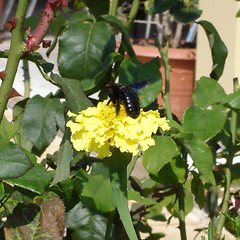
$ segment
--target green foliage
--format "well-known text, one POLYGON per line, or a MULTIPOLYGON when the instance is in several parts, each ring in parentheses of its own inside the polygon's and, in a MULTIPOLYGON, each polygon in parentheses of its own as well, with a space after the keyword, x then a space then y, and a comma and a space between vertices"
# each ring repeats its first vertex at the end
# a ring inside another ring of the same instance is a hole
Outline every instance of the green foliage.
POLYGON ((163 166, 172 160, 172 158, 179 154, 179 152, 177 146, 171 137, 165 136, 156 136, 155 139, 156 145, 150 148, 144 152, 143 157, 143 164, 146 170, 150 173, 156 175, 163 166), (159 155, 159 152, 161 152, 161 155, 159 155))
POLYGON ((227 58, 228 52, 228 51, 224 43, 221 39, 217 31, 213 25, 209 22, 204 20, 200 20, 202 21, 196 22, 201 25, 205 31, 208 38, 211 51, 213 64, 212 66, 212 70, 210 74, 210 77, 216 80, 219 80, 223 72, 224 67, 226 58, 227 58))
MULTIPOLYGON (((228 50, 214 26, 208 21, 197 22, 205 31, 208 39, 213 61, 210 77, 202 77, 196 83, 193 95, 193 103, 185 112, 181 122, 172 120, 171 112, 166 111, 171 130, 164 132, 160 129, 154 134, 155 145, 143 152, 140 148, 137 156, 132 157, 130 153, 122 153, 117 149, 111 149, 112 156, 102 160, 87 152, 77 152, 72 146, 70 129, 65 126, 70 117, 65 114, 69 111, 76 114, 107 98, 107 84, 116 82, 127 85, 149 80, 148 85, 137 92, 140 98, 140 106, 145 109, 156 109, 156 98, 161 92, 165 101, 163 106, 166 110, 170 109, 168 98, 168 75, 170 67, 166 60, 165 73, 163 77, 160 71, 160 62, 158 56, 145 63, 139 62, 130 41, 132 21, 138 10, 137 0, 132 1, 131 9, 121 16, 117 14, 117 8, 121 6, 125 9, 124 1, 105 1, 76 0, 74 6, 82 11, 54 13, 55 19, 49 27, 55 37, 51 46, 47 51, 47 57, 58 44, 58 65, 59 73, 54 73, 54 65, 45 60, 38 52, 24 52, 24 42, 19 43, 12 32, 14 45, 19 46, 21 51, 0 51, 0 57, 13 61, 17 54, 23 53, 20 58, 35 64, 44 79, 58 87, 58 92, 43 97, 39 95, 17 102, 13 108, 13 119, 2 118, 0 125, 0 239, 63 239, 63 233, 66 226, 66 239, 141 239, 141 233, 148 233, 147 239, 159 239, 165 236, 161 233, 154 233, 148 222, 149 219, 169 223, 173 217, 179 219, 179 228, 182 239, 186 239, 185 216, 192 211, 195 203, 201 208, 208 206, 211 217, 208 232, 208 239, 220 239, 225 218, 225 227, 239 238, 239 217, 234 215, 239 207, 231 208, 227 205, 231 194, 230 184, 240 185, 240 163, 233 164, 233 159, 240 151, 239 132, 240 91, 237 83, 233 93, 227 94, 218 82, 223 72, 228 50), (131 173, 137 160, 141 163, 147 172, 147 177, 139 179, 131 173), (225 188, 224 198, 221 207, 222 215, 218 210, 218 204, 213 201, 221 187, 225 188), (57 135, 61 142, 53 155, 49 154, 48 148, 57 135), (115 34, 121 34, 121 42, 116 44, 115 34), (217 164, 219 158, 226 158, 226 163, 217 164), (129 213, 128 200, 134 201, 129 213), (164 208, 168 210, 169 220, 163 213, 164 208), (162 79, 165 79, 165 93, 162 89, 162 79), (99 96, 99 100, 92 98, 92 94, 99 96), (81 10, 86 6, 89 11, 81 10)), ((151 7, 152 14, 168 11, 180 23, 189 23, 200 17, 201 13, 191 1, 167 0, 154 0, 151 7)), ((30 26, 33 34, 40 20, 35 17, 26 20, 24 24, 30 26)), ((7 69, 7 76, 13 76, 17 69, 17 65, 12 64, 7 69)), ((161 59, 167 59, 167 46, 162 50, 160 45, 161 59)), ((6 89, 3 83, 0 88, 0 97, 6 89)), ((0 100, 0 111, 5 111, 6 107, 0 100)), ((25 30, 21 29, 19 36, 27 37, 25 30)), ((12 86, 9 82, 7 93, 11 92, 12 86)), ((19 5, 25 1, 17 1, 19 5)))
POLYGON ((188 23, 193 21, 197 19, 201 16, 202 11, 197 9, 198 8, 190 8, 186 6, 185 6, 183 2, 178 2, 172 9, 171 7, 171 12, 177 20, 184 23, 188 23))
POLYGON ((59 54, 58 59, 59 69, 61 76, 74 79, 80 79, 91 78, 96 71, 98 66, 102 63, 109 54, 115 50, 115 41, 113 37, 113 34, 110 28, 106 23, 102 22, 83 22, 79 23, 73 23, 69 25, 64 29, 61 37, 59 43, 59 54))
POLYGON ((106 233, 107 227, 107 222, 108 216, 98 212, 83 207, 81 202, 79 202, 75 207, 68 212, 66 219, 66 225, 69 230, 71 230, 70 237, 71 235, 71 239, 87 240, 89 239, 98 240, 103 240, 106 233))

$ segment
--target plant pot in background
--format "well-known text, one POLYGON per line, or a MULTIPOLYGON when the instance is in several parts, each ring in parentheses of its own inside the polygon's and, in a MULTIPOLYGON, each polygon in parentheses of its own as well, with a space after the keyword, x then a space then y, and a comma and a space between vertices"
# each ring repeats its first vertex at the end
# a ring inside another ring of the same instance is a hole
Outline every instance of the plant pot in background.
MULTIPOLYGON (((169 48, 168 53, 169 59, 169 63, 171 67, 170 78, 170 99, 171 111, 181 120, 182 116, 184 112, 192 103, 192 94, 194 89, 195 69, 195 62, 196 50, 187 48, 169 48)), ((139 61, 143 63, 147 62, 156 57, 160 55, 157 47, 147 46, 133 45, 134 50, 137 56, 139 61)), ((163 92, 165 88, 164 73, 164 68, 162 60, 160 60, 161 67, 160 68, 163 78, 163 92)), ((161 94, 158 97, 158 103, 160 107, 163 103, 163 100, 161 94)))

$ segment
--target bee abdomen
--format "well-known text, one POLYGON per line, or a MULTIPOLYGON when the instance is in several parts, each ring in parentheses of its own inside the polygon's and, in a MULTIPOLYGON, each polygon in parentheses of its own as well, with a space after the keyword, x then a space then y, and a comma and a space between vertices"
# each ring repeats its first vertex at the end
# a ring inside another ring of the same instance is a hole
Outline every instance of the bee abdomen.
POLYGON ((126 91, 128 92, 124 92, 125 97, 123 98, 126 111, 130 117, 135 118, 137 118, 140 112, 139 99, 136 93, 132 91, 126 91))

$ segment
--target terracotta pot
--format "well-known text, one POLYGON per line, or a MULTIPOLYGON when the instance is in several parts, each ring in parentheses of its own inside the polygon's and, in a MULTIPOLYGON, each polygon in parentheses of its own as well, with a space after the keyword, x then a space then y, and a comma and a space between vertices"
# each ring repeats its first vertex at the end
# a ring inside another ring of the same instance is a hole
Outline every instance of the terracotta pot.
MULTIPOLYGON (((177 116, 180 121, 184 112, 192 103, 192 95, 194 87, 195 71, 195 63, 196 49, 189 49, 185 48, 181 49, 172 49, 170 48, 168 52, 169 59, 169 63, 171 67, 170 78, 170 99, 171 111, 177 116)), ((132 45, 139 60, 143 63, 147 62, 156 57, 160 55, 157 47, 148 46, 132 45)), ((162 74, 163 78, 163 92, 164 90, 164 68, 162 60, 160 60, 161 67, 160 70, 162 74)), ((161 107, 163 102, 162 95, 158 95, 158 102, 161 107)))

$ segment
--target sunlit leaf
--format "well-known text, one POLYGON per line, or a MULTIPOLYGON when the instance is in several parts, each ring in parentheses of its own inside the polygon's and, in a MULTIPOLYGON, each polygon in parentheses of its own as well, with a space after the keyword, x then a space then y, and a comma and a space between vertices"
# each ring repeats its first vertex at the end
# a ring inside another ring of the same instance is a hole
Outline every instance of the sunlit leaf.
POLYGON ((240 91, 239 91, 232 93, 226 96, 222 99, 221 103, 233 109, 240 109, 240 91))
POLYGON ((78 79, 91 78, 93 73, 94 73, 98 67, 105 59, 110 53, 115 51, 115 41, 114 36, 111 29, 107 23, 103 22, 98 22, 94 23, 88 22, 84 22, 80 23, 73 23, 67 26, 64 30, 59 41, 59 51, 58 60, 59 70, 62 77, 74 79, 78 79))
POLYGON ((143 164, 146 170, 150 173, 156 175, 163 166, 172 160, 173 157, 179 154, 178 148, 177 146, 171 137, 165 136, 156 136, 154 137, 155 141, 155 146, 150 147, 150 148, 143 153, 143 164))
POLYGON ((220 84, 213 79, 205 77, 201 77, 196 83, 196 86, 193 95, 193 100, 195 104, 203 108, 206 108, 211 105, 216 103, 220 103, 222 100, 226 95, 225 91, 224 90, 220 84))
POLYGON ((59 99, 44 98, 39 95, 36 95, 28 101, 24 114, 23 119, 23 125, 25 133, 28 139, 33 143, 36 148, 40 150, 47 147, 55 137, 57 132, 57 125, 55 115, 55 110, 58 105, 61 105, 59 99))
POLYGON ((92 105, 91 101, 87 98, 82 88, 80 81, 74 79, 64 78, 56 74, 52 74, 51 76, 53 80, 54 81, 61 86, 61 88, 65 95, 70 112, 71 111, 76 114, 90 106, 92 106, 92 105))
POLYGON ((80 171, 77 176, 76 180, 75 181, 77 188, 82 200, 83 205, 86 207, 104 212, 108 212, 114 210, 116 206, 114 201, 110 184, 109 180, 105 179, 103 176, 97 175, 94 176, 90 175, 83 171, 80 171))
POLYGON ((191 105, 185 112, 182 121, 182 125, 185 131, 189 133, 191 133, 197 137, 203 140, 207 140, 213 137, 222 130, 223 127, 227 118, 227 113, 220 108, 215 108, 211 110, 207 109, 202 109, 195 105, 191 105))
POLYGON ((70 174, 70 162, 72 161, 73 157, 73 149, 72 145, 69 140, 65 140, 65 141, 60 147, 58 154, 58 159, 56 173, 52 182, 51 185, 53 185, 64 180, 68 178, 70 174))
POLYGON ((52 175, 51 172, 46 172, 46 170, 40 165, 36 165, 25 174, 24 175, 17 178, 11 179, 7 181, 7 182, 19 187, 29 190, 36 193, 41 194, 45 191, 45 189, 49 184, 52 179, 52 175))
POLYGON ((19 128, 19 124, 17 123, 11 123, 7 120, 5 116, 4 115, 0 125, 0 136, 8 141, 12 138, 14 137, 14 136, 17 132, 19 128))
POLYGON ((158 203, 154 200, 150 198, 145 198, 141 196, 139 192, 131 190, 128 190, 128 200, 133 200, 139 203, 148 205, 152 204, 156 204, 158 203))

